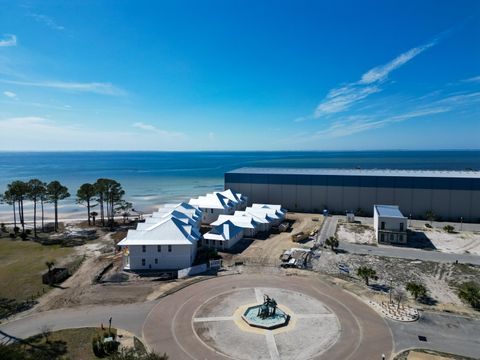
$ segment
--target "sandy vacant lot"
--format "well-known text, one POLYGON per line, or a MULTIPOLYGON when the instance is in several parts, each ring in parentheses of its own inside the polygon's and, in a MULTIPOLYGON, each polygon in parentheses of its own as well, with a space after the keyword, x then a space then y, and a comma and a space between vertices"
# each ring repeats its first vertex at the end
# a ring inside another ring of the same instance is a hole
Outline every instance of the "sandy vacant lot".
POLYGON ((348 242, 352 243, 367 244, 376 244, 375 234, 372 226, 356 223, 348 223, 339 221, 337 228, 336 235, 339 240, 348 242))
POLYGON ((466 232, 466 231, 455 233, 448 233, 440 229, 432 229, 425 228, 421 229, 414 229, 417 231, 421 231, 430 241, 437 250, 446 252, 462 254, 467 253, 476 255, 480 255, 480 233, 466 232))

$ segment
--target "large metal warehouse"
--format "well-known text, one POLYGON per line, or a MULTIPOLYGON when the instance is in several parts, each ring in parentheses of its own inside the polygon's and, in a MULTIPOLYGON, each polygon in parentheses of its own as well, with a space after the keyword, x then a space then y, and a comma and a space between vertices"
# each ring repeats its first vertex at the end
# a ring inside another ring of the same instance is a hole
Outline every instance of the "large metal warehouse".
POLYGON ((281 204, 290 211, 309 212, 321 212, 324 208, 333 213, 344 213, 348 210, 355 211, 361 209, 363 213, 372 216, 374 204, 397 205, 404 214, 413 218, 425 218, 427 211, 432 211, 438 219, 457 221, 480 222, 480 171, 393 170, 333 169, 263 168, 241 168, 225 173, 225 187, 248 196, 249 203, 268 203, 281 204))

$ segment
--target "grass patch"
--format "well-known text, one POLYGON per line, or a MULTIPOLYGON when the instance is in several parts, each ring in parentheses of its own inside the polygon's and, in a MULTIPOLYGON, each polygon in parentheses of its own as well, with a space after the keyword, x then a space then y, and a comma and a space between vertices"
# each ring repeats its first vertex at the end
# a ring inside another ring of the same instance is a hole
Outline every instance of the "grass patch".
MULTIPOLYGON (((79 328, 75 329, 69 329, 49 332, 47 336, 40 334, 26 340, 37 347, 45 349, 45 351, 50 353, 52 359, 64 359, 87 360, 94 360, 98 359, 95 355, 92 348, 92 340, 95 335, 100 334, 106 331, 98 328, 79 328)), ((116 329, 112 328, 112 332, 116 333, 116 329)), ((45 329, 39 331, 45 332, 45 329)))
POLYGON ((0 285, 0 298, 7 298, 22 301, 37 297, 50 289, 48 285, 42 284, 41 274, 48 270, 44 262, 53 260, 57 264, 66 257, 74 253, 74 249, 70 248, 61 247, 57 245, 45 246, 35 242, 27 241, 4 239, 0 239, 0 285))

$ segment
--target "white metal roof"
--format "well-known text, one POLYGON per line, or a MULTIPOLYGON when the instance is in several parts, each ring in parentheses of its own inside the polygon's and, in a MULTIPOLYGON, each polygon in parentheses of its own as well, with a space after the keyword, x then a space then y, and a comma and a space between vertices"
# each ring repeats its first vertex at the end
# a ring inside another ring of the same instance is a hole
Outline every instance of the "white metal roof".
POLYGON ((196 245, 196 243, 201 237, 201 236, 196 227, 189 224, 184 224, 180 219, 173 218, 167 218, 155 224, 150 224, 142 230, 129 230, 125 239, 117 244, 121 246, 132 245, 196 245))
POLYGON ((237 214, 238 215, 219 215, 218 219, 214 222, 210 224, 213 226, 218 226, 228 221, 232 222, 235 225, 242 228, 255 229, 258 224, 256 222, 251 216, 245 216, 237 214))
POLYGON ((189 204, 192 205, 197 206, 201 208, 220 209, 229 209, 234 207, 234 203, 229 199, 225 196, 218 192, 216 193, 210 193, 206 195, 195 198, 190 199, 189 204))
POLYGON ((374 205, 375 210, 379 216, 384 217, 405 218, 405 217, 400 211, 398 206, 392 205, 374 205))
POLYGON ((218 226, 216 226, 210 231, 204 234, 204 239, 212 240, 223 241, 229 240, 233 238, 243 231, 243 229, 237 226, 230 221, 227 221, 222 224, 218 226))

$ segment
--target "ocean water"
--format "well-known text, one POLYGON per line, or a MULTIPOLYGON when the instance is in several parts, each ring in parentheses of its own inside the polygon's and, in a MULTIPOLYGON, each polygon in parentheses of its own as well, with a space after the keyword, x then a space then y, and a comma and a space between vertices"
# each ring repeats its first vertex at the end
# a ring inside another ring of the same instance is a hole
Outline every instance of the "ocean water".
MULTIPOLYGON (((216 190, 223 190, 223 172, 244 166, 323 168, 353 168, 430 169, 447 170, 480 169, 480 151, 414 151, 284 152, 0 152, 0 193, 4 192, 8 183, 16 179, 26 181, 32 178, 38 178, 44 181, 58 180, 69 188, 72 197, 62 202, 60 217, 76 218, 83 217, 86 209, 75 203, 75 193, 79 186, 86 182, 93 182, 98 178, 103 177, 115 179, 121 183, 126 192, 126 200, 131 201, 136 209, 146 212, 150 212, 163 203, 184 200, 216 190)), ((0 219, 10 219, 11 207, 0 204, 0 219)), ((48 214, 51 215, 51 208, 47 207, 48 214)))

